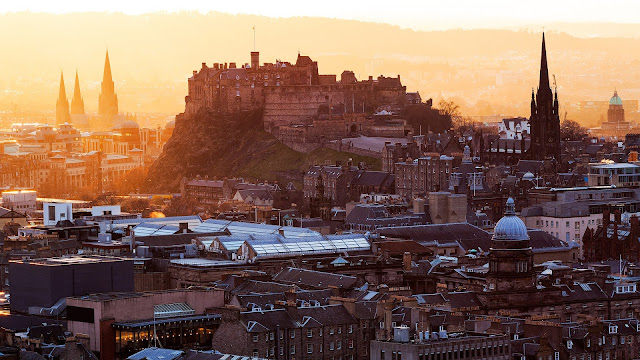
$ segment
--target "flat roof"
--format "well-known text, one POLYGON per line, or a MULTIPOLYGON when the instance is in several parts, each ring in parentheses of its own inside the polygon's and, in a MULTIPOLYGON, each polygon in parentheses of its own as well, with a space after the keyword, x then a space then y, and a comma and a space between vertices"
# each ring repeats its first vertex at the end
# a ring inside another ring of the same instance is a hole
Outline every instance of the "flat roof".
MULTIPOLYGON (((80 296, 75 296, 67 297, 70 299, 99 302, 112 300, 134 298, 147 296, 151 296, 159 294, 168 293, 194 292, 198 291, 202 291, 202 289, 170 289, 168 290, 151 291, 141 292, 123 292, 101 293, 92 294, 80 296)), ((213 291, 215 289, 208 289, 209 291, 213 291)))
POLYGON ((592 167, 601 168, 635 168, 639 167, 639 165, 627 163, 619 163, 605 164, 601 164, 597 163, 595 164, 591 164, 592 167))
POLYGON ((84 264, 106 262, 114 262, 129 261, 133 259, 129 258, 115 257, 95 255, 74 255, 72 256, 68 256, 53 258, 49 258, 17 260, 10 260, 10 262, 15 263, 49 266, 60 266, 80 264, 84 264))
POLYGON ((155 319, 155 321, 152 319, 140 321, 128 322, 119 322, 112 325, 113 327, 126 328, 138 328, 143 327, 163 324, 167 323, 182 322, 191 321, 210 320, 221 319, 221 314, 206 314, 204 315, 194 315, 190 316, 178 317, 159 319, 155 319))

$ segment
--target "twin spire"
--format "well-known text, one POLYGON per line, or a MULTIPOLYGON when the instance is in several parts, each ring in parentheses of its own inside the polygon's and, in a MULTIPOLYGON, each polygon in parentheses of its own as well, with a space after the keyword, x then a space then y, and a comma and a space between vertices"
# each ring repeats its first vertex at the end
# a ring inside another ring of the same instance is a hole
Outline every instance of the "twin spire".
MULTIPOLYGON (((56 106, 56 124, 62 124, 71 122, 71 115, 85 115, 84 102, 81 93, 78 73, 76 70, 74 92, 71 102, 71 106, 69 108, 69 102, 66 96, 66 92, 63 74, 61 71, 59 94, 56 106)), ((118 114, 117 96, 114 90, 114 84, 111 71, 109 56, 107 51, 99 101, 99 114, 109 117, 112 122, 118 114)))
POLYGON ((77 70, 76 73, 74 91, 73 97, 71 103, 71 107, 69 107, 69 103, 66 94, 63 72, 61 71, 59 94, 56 106, 56 124, 62 124, 71 122, 71 115, 84 115, 84 103, 81 94, 77 70))

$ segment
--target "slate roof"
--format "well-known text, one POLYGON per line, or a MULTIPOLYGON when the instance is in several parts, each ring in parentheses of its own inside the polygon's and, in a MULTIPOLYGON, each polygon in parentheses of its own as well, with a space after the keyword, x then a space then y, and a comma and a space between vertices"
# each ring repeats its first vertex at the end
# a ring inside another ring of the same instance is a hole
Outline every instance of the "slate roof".
POLYGON ((180 350, 165 349, 163 348, 150 347, 142 350, 128 357, 127 360, 172 360, 177 359, 185 353, 180 350))
POLYGON ((426 247, 413 240, 400 240, 396 241, 384 241, 376 242, 376 245, 381 252, 388 251, 391 256, 404 254, 405 252, 409 252, 416 255, 423 254, 427 254, 432 252, 426 248, 426 247))
POLYGON ((356 277, 345 275, 329 273, 303 269, 287 267, 273 277, 274 281, 290 284, 294 284, 305 287, 323 289, 329 287, 334 287, 344 289, 348 289, 353 287, 357 279, 356 277))
POLYGON ((28 217, 24 214, 17 212, 13 210, 2 207, 0 207, 0 218, 24 218, 28 217))
POLYGON ((451 223, 449 224, 437 224, 397 227, 379 228, 377 231, 380 235, 388 237, 394 237, 413 240, 425 246, 434 245, 442 245, 456 243, 466 251, 467 250, 480 248, 485 251, 488 251, 491 245, 491 235, 487 232, 477 227, 467 223, 451 223))
POLYGON ((579 246, 577 243, 573 242, 569 244, 553 236, 542 230, 528 230, 528 234, 530 238, 530 244, 534 252, 538 252, 546 250, 555 249, 566 249, 575 246, 575 247, 579 246))
POLYGON ((272 282, 268 282, 253 280, 248 280, 232 289, 231 293, 235 295, 246 294, 266 294, 270 293, 279 292, 284 293, 295 286, 272 282))
POLYGON ((597 283, 578 283, 574 284, 572 288, 565 284, 556 286, 561 289, 561 293, 565 302, 578 302, 601 301, 605 302, 608 298, 606 294, 600 287, 597 283))
POLYGON ((526 173, 526 172, 530 172, 533 174, 538 174, 542 168, 543 164, 544 166, 544 161, 536 160, 519 160, 516 166, 517 172, 526 173))
POLYGON ((355 178, 352 181, 352 185, 373 186, 389 186, 393 183, 395 178, 394 175, 381 171, 374 171, 362 170, 364 171, 359 171, 355 178))

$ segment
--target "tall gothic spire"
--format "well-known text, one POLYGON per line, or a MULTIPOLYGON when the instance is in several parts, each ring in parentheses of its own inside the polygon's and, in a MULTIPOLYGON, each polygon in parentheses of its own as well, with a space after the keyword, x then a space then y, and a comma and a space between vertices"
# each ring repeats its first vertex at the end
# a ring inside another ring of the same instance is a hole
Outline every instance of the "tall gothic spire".
POLYGON ((61 70, 59 93, 56 105, 56 124, 62 124, 70 122, 69 105, 66 95, 66 91, 65 88, 63 74, 61 70))
POLYGON ((78 74, 77 70, 76 72, 75 81, 74 93, 71 104, 71 114, 78 115, 80 115, 84 114, 84 103, 81 95, 78 74))
POLYGON ((539 85, 535 99, 535 101, 532 96, 531 107, 531 116, 530 120, 531 128, 531 143, 528 153, 530 159, 541 160, 553 158, 559 161, 560 157, 560 123, 558 111, 559 106, 558 101, 557 89, 551 90, 549 82, 549 74, 547 60, 545 35, 543 32, 542 43, 539 85))
MULTIPOLYGON (((110 63, 108 51, 107 49, 106 53, 105 64, 103 76, 103 83, 112 83, 112 77, 110 63)), ((544 42, 543 45, 544 47, 544 42)))
POLYGON ((103 125, 107 127, 113 126, 116 120, 118 113, 118 100, 114 90, 114 84, 112 77, 111 69, 108 51, 107 50, 105 61, 103 80, 101 84, 101 92, 99 96, 99 103, 98 112, 104 119, 103 125))
POLYGON ((545 89, 550 88, 549 83, 549 78, 546 53, 545 36, 543 32, 541 58, 540 74, 539 85, 539 89, 545 89))

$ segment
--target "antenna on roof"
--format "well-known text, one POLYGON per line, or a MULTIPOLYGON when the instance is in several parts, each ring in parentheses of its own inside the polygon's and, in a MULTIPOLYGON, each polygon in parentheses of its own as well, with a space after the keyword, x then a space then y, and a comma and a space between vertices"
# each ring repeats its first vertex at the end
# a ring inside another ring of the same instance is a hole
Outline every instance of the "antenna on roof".
POLYGON ((255 24, 252 29, 253 29, 253 46, 254 44, 253 49, 255 53, 256 50, 256 33, 255 24))

